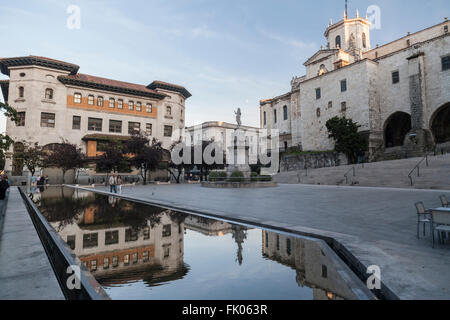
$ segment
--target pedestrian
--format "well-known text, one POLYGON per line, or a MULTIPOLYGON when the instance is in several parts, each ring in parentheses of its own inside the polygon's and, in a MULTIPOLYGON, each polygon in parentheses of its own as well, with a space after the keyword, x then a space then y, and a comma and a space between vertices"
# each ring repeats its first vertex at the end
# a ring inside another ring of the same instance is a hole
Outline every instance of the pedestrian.
POLYGON ((118 193, 121 194, 122 194, 122 186, 123 182, 122 181, 122 177, 119 175, 118 174, 117 181, 118 193))
POLYGON ((114 173, 110 176, 109 180, 110 190, 111 193, 117 193, 117 188, 116 183, 117 185, 117 180, 114 173))
MULTIPOLYGON (((6 198, 6 191, 10 188, 10 184, 9 184, 7 176, 3 175, 0 182, 0 201, 4 201, 6 198)), ((4 204, 5 203, 2 203, 2 207, 4 204)))

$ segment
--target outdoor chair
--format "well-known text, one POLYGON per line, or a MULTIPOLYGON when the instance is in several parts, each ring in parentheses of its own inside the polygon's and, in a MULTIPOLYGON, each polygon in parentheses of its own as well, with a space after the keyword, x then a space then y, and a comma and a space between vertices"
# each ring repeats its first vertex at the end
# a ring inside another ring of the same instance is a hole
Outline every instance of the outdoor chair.
POLYGON ((432 211, 432 220, 431 224, 432 228, 432 237, 433 249, 435 243, 434 234, 437 230, 439 243, 442 243, 442 234, 445 233, 450 233, 450 214, 445 212, 436 211, 432 211))
MULTIPOLYGON (((426 230, 425 228, 427 223, 431 224, 432 223, 431 210, 426 210, 423 202, 419 202, 415 204, 417 211, 418 220, 417 221, 417 236, 418 240, 420 238, 419 233, 420 235, 420 224, 423 223, 423 233, 425 237, 426 235, 426 230)), ((432 231, 432 226, 430 226, 430 227, 432 231)))
POLYGON ((449 206, 448 201, 445 195, 441 195, 440 198, 442 205, 444 208, 448 208, 449 206))

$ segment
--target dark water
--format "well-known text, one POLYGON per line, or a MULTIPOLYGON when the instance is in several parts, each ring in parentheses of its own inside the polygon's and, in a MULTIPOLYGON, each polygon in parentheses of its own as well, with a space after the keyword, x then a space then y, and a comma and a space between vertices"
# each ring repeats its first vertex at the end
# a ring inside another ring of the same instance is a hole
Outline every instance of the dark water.
POLYGON ((336 270, 336 261, 325 254, 324 244, 311 239, 265 231, 185 214, 88 192, 66 188, 50 188, 32 197, 38 208, 113 299, 208 299, 217 300, 238 299, 302 300, 321 299, 356 299, 355 295, 336 270))

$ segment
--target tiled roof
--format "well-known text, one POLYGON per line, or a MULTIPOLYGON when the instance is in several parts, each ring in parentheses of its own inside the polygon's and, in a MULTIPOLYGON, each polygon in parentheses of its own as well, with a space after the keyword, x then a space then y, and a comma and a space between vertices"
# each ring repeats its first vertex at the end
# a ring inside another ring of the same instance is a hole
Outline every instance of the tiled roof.
POLYGON ((19 66, 36 65, 66 71, 70 72, 71 74, 75 74, 79 71, 79 66, 74 64, 65 62, 60 60, 53 59, 45 57, 35 56, 30 55, 30 56, 19 57, 7 58, 0 58, 0 69, 3 74, 9 75, 9 67, 19 66))
POLYGON ((62 83, 67 84, 84 87, 93 88, 97 88, 103 90, 115 92, 125 93, 144 96, 159 99, 163 99, 167 96, 163 94, 154 90, 150 89, 143 85, 136 84, 120 81, 104 78, 94 76, 85 74, 78 73, 77 75, 60 76, 58 78, 62 83))
POLYGON ((165 90, 178 92, 182 94, 185 98, 188 98, 192 96, 190 92, 188 90, 181 86, 161 81, 154 81, 149 85, 146 87, 149 89, 153 89, 153 90, 157 89, 161 89, 165 90))

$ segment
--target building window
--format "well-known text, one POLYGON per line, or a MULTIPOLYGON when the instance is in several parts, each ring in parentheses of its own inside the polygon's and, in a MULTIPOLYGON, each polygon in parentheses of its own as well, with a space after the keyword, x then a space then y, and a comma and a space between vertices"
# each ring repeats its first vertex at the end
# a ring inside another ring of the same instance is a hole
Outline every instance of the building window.
POLYGON ((320 108, 317 108, 316 111, 316 116, 319 117, 321 116, 321 112, 320 108))
POLYGON ((139 134, 140 130, 140 126, 141 124, 137 122, 128 122, 128 134, 130 135, 139 134))
POLYGON ((322 276, 323 278, 327 278, 328 274, 327 273, 327 267, 324 265, 322 265, 322 276))
POLYGON ((288 107, 285 105, 283 108, 284 120, 288 120, 288 107))
POLYGON ((165 258, 169 258, 170 256, 170 245, 166 245, 163 247, 164 257, 165 258))
POLYGON ((67 244, 71 250, 75 250, 76 244, 76 236, 74 235, 70 236, 68 236, 67 239, 66 244, 67 242, 67 244))
POLYGON ((276 240, 276 248, 279 252, 280 248, 280 237, 277 233, 276 240))
POLYGON ((367 48, 367 43, 366 34, 364 33, 362 33, 362 42, 363 48, 367 48))
POLYGON ((53 89, 49 88, 48 87, 45 91, 45 99, 49 100, 53 100, 53 89))
POLYGON ((442 70, 445 71, 450 69, 450 56, 445 56, 447 57, 442 57, 442 70))
POLYGON ((269 236, 267 231, 265 231, 265 247, 268 248, 269 246, 269 236))
POLYGON ((347 109, 347 107, 346 102, 342 102, 341 105, 341 111, 345 112, 347 109))
POLYGON ((172 114, 172 110, 171 106, 167 106, 166 109, 166 114, 167 116, 171 116, 172 114))
POLYGON ((89 95, 88 98, 88 104, 90 105, 94 105, 94 96, 93 95, 89 95))
POLYGON ((165 127, 164 125, 164 136, 167 137, 172 137, 172 135, 173 127, 171 126, 166 125, 165 127))
POLYGON ((114 268, 118 266, 119 264, 119 257, 117 256, 113 256, 112 261, 112 267, 114 268))
POLYGON ((75 93, 74 96, 74 103, 81 104, 82 102, 82 97, 81 93, 75 93))
POLYGON ((138 239, 138 235, 137 231, 131 228, 127 229, 126 228, 125 235, 125 242, 130 242, 139 240, 138 239))
POLYGON ((102 107, 103 107, 103 100, 104 100, 102 96, 99 96, 97 99, 97 106, 102 107))
POLYGON ((171 226, 169 223, 168 225, 164 225, 162 231, 162 237, 170 237, 171 235, 171 226))
POLYGON ((150 239, 150 227, 146 227, 143 232, 144 240, 146 240, 150 239))
POLYGON ((321 97, 321 88, 316 88, 316 100, 320 99, 321 97))
POLYGON ((331 109, 333 104, 332 101, 329 101, 328 104, 328 109, 331 109))
POLYGON ((290 256, 292 251, 291 250, 291 239, 287 238, 289 239, 286 239, 286 252, 288 256, 290 256))
POLYGON ((341 92, 346 92, 347 90, 347 80, 343 80, 340 82, 341 86, 341 92))
POLYGON ((148 262, 149 260, 149 251, 144 251, 142 254, 142 261, 144 262, 148 262))
POLYGON ((110 98, 109 101, 109 106, 110 108, 114 108, 115 106, 115 99, 114 98, 110 98))
POLYGON ((135 264, 138 262, 138 253, 133 253, 132 258, 132 263, 135 264))
POLYGON ((129 263, 129 255, 127 254, 128 255, 124 255, 123 261, 125 265, 128 265, 129 263))
POLYGON ((91 263, 90 271, 96 271, 97 269, 97 260, 92 260, 91 263))
POLYGON ((148 113, 152 113, 152 104, 148 103, 146 106, 146 112, 148 113))
POLYGON ((274 123, 277 123, 277 111, 278 110, 274 109, 274 123))
POLYGON ((395 71, 393 72, 392 73, 392 83, 395 84, 400 82, 400 80, 399 71, 395 71))
POLYGON ((114 120, 110 120, 109 123, 109 132, 112 133, 122 133, 122 121, 114 120))
POLYGON ((105 259, 104 257, 103 265, 103 269, 109 269, 109 259, 107 256, 105 259))
POLYGON ((146 126, 146 135, 150 135, 148 136, 152 135, 152 125, 151 123, 147 123, 146 126))
POLYGON ((263 119, 264 127, 267 123, 267 116, 265 111, 263 114, 263 119))
POLYGON ((136 111, 141 112, 142 108, 142 106, 141 102, 137 102, 136 105, 136 111))
POLYGON ((411 42, 410 39, 407 39, 406 43, 407 41, 407 47, 410 47, 411 46, 411 42))
POLYGON ((105 245, 109 245, 118 244, 119 242, 119 231, 106 231, 105 234, 105 245))
POLYGON ((118 107, 117 105, 118 109, 123 109, 123 101, 124 100, 120 99, 118 101, 118 107))
POLYGON ((81 116, 73 116, 73 122, 72 129, 75 130, 80 130, 81 128, 81 116))
POLYGON ((444 33, 448 33, 448 25, 445 25, 444 28, 444 33))
POLYGON ((93 233, 89 234, 84 234, 83 237, 83 248, 90 248, 97 247, 98 245, 98 233, 93 233))
POLYGON ((133 101, 129 101, 128 106, 128 110, 134 111, 134 102, 133 101))
POLYGON ((24 87, 19 87, 19 98, 24 98, 24 87))
POLYGON ((25 126, 25 117, 26 113, 24 112, 18 112, 17 115, 17 119, 16 126, 21 127, 21 126, 25 126))
POLYGON ((335 40, 336 48, 341 48, 341 37, 339 36, 337 36, 335 40))
POLYGON ((55 114, 53 113, 41 113, 41 127, 54 128, 55 128, 55 114))
POLYGON ((91 131, 97 131, 101 132, 102 130, 102 119, 94 118, 88 118, 88 130, 91 131))

